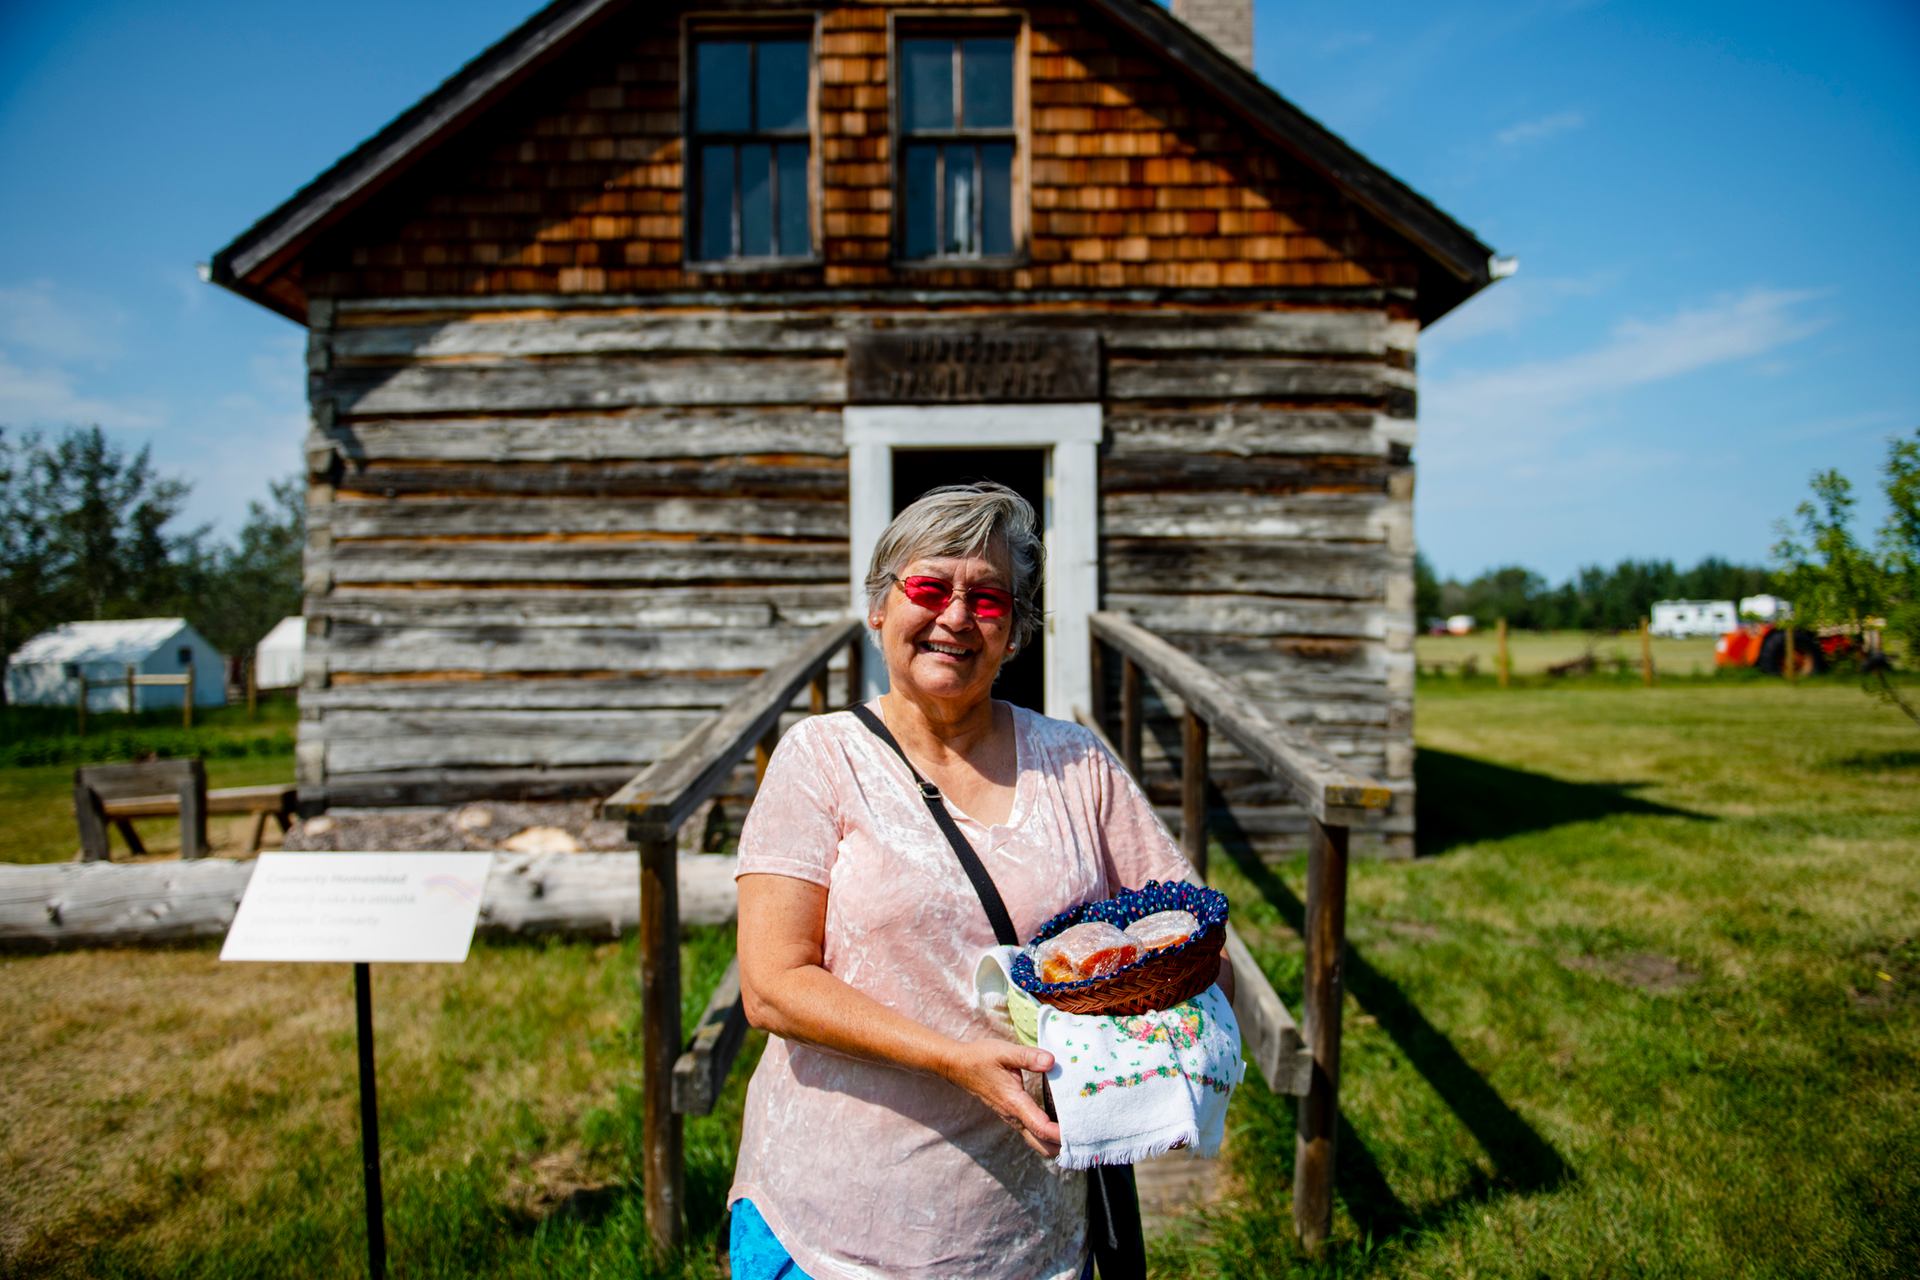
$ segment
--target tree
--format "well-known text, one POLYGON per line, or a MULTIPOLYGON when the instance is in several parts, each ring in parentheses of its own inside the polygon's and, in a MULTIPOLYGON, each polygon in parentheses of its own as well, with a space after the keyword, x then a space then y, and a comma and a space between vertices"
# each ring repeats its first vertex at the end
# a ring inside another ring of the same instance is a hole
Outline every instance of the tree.
POLYGON ((205 600, 199 612, 203 632, 214 645, 230 655, 248 652, 281 618, 302 611, 301 569, 304 544, 305 486, 298 474, 270 483, 268 502, 250 501, 248 515, 234 543, 221 551, 214 573, 220 588, 216 595, 205 600))
MULTIPOLYGON (((1811 479, 1812 497, 1798 505, 1793 521, 1781 521, 1774 555, 1783 567, 1784 586, 1795 602, 1796 618, 1802 623, 1837 628, 1864 642, 1872 620, 1885 619, 1889 630, 1906 642, 1909 658, 1916 654, 1914 629, 1920 626, 1920 574, 1914 570, 1920 555, 1920 511, 1915 508, 1920 490, 1920 432, 1911 440, 1892 439, 1882 476, 1891 511, 1875 548, 1864 546, 1852 533, 1855 502, 1851 482, 1836 470, 1819 471, 1811 479)), ((1920 713, 1900 696, 1881 662, 1868 667, 1869 690, 1920 723, 1920 713)))
POLYGON ((1441 585, 1431 563, 1423 553, 1417 553, 1414 562, 1415 585, 1414 610, 1416 627, 1424 632, 1434 618, 1442 617, 1441 585))
POLYGON ((1850 481, 1836 470, 1817 472, 1810 481, 1814 496, 1796 506, 1795 522, 1781 522, 1774 555, 1784 568, 1786 587, 1796 603, 1796 615, 1802 622, 1842 627, 1855 636, 1864 634, 1867 619, 1882 612, 1884 597, 1883 575, 1872 554, 1858 543, 1851 529, 1856 501, 1850 481))
POLYGON ((300 611, 305 489, 297 475, 271 485, 268 502, 251 502, 246 520, 233 544, 214 543, 204 527, 177 532, 176 523, 190 490, 185 481, 156 474, 146 448, 129 455, 97 427, 69 428, 50 443, 35 433, 10 433, 0 426, 0 661, 33 635, 70 620, 156 616, 186 616, 216 646, 229 653, 247 652, 280 617, 300 611))
POLYGON ((1916 428, 1910 439, 1893 439, 1883 471, 1884 490, 1890 509, 1878 540, 1885 578, 1887 631, 1901 641, 1909 661, 1920 659, 1920 428, 1916 428))
POLYGON ((39 436, 29 433, 10 440, 4 427, 0 427, 0 660, 53 621, 47 603, 53 560, 47 537, 47 501, 36 460, 41 448, 39 436))
POLYGON ((33 460, 45 515, 47 543, 53 564, 49 593, 62 620, 143 615, 168 606, 178 613, 188 594, 180 567, 192 561, 204 529, 173 537, 165 529, 183 509, 190 487, 183 481, 155 476, 147 447, 128 457, 97 426, 67 431, 51 449, 36 449, 33 460))

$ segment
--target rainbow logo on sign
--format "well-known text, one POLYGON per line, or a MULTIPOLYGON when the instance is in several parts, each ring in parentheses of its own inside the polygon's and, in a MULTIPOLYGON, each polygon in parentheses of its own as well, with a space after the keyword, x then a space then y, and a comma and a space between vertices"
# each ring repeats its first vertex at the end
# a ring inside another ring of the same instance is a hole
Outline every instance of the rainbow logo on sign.
POLYGON ((473 881, 444 873, 428 875, 422 882, 423 890, 429 893, 438 893, 461 903, 471 903, 480 899, 481 887, 473 881))

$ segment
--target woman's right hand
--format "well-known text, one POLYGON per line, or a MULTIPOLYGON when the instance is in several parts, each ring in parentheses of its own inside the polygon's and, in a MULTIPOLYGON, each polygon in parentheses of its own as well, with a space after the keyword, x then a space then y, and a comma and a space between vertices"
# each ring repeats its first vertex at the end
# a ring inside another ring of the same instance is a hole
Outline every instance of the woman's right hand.
POLYGON ((1051 1053, 1009 1041, 989 1039, 957 1043, 942 1072, 946 1079, 973 1094, 1020 1135, 1033 1151, 1052 1160, 1060 1150, 1060 1132, 1058 1124, 1048 1118, 1023 1087, 1021 1071, 1044 1073, 1054 1065, 1051 1053))

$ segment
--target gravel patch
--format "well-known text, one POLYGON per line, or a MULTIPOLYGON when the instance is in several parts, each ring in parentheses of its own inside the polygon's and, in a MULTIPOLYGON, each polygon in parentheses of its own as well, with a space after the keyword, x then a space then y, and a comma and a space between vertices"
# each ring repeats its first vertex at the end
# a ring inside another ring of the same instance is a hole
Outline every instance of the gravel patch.
POLYGON ((536 843, 563 850, 566 837, 574 842, 578 851, 602 852, 634 849, 621 822, 598 819, 594 800, 567 802, 478 802, 445 809, 335 810, 299 823, 286 836, 282 848, 300 851, 487 851, 529 847, 536 843))

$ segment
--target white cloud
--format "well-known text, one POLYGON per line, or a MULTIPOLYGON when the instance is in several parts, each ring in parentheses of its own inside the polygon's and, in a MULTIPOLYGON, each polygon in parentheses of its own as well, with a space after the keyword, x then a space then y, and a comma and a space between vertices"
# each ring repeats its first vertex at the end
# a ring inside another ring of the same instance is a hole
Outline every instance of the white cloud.
MULTIPOLYGON (((1468 509, 1487 503, 1510 505, 1523 494, 1550 504, 1556 497, 1591 497, 1594 485, 1619 477, 1628 460, 1607 441, 1588 438, 1588 430, 1622 408, 1622 398, 1634 390, 1773 353, 1822 329, 1829 319, 1809 312, 1816 292, 1755 288, 1684 309, 1658 319, 1623 319, 1600 343, 1571 355, 1424 379, 1420 457, 1425 493, 1442 509, 1468 509)), ((1674 457, 1662 456, 1660 466, 1676 466, 1674 457)), ((1650 457, 1646 450, 1633 449, 1631 456, 1650 457)), ((1684 439, 1664 447, 1685 449, 1684 439)))
POLYGON ((164 417, 153 405, 89 395, 76 388, 74 375, 65 370, 47 365, 28 367, 16 362, 5 352, 0 350, 0 424, 21 427, 55 427, 96 424, 111 430, 148 430, 160 425, 164 417))
POLYGON ((1555 312, 1569 299, 1590 299, 1613 289, 1621 278, 1615 270, 1598 271, 1582 277, 1557 277, 1526 273, 1523 262, 1520 274, 1497 282, 1448 315, 1430 332, 1421 335, 1420 350, 1423 363, 1430 363, 1469 342, 1490 335, 1512 333, 1555 312))
POLYGON ((1510 146, 1541 141, 1556 135, 1577 130, 1585 126, 1587 119, 1583 111, 1567 110, 1516 123, 1501 130, 1496 134, 1496 140, 1504 146, 1510 146))
MULTIPOLYGON (((0 426, 50 430, 97 424, 130 448, 150 446, 157 471, 188 481, 192 487, 178 529, 210 523, 225 537, 244 519, 247 501, 266 496, 268 482, 296 471, 302 463, 301 446, 307 427, 304 334, 280 331, 260 341, 248 354, 235 353, 213 388, 187 387, 166 380, 169 371, 132 357, 121 343, 127 315, 110 303, 90 298, 61 283, 43 279, 0 287, 0 426)), ((183 307, 195 306, 181 281, 183 307)))
POLYGON ((80 296, 44 278, 13 286, 0 286, 0 343, 61 363, 106 361, 118 355, 121 349, 119 335, 127 323, 126 313, 110 303, 80 296))
POLYGON ((297 471, 303 463, 302 445, 308 426, 305 379, 305 342, 302 334, 283 333, 264 340, 243 363, 246 379, 234 378, 234 387, 207 403, 197 416, 179 415, 186 427, 156 449, 156 458, 194 484, 182 521, 185 525, 212 524, 219 536, 229 536, 244 518, 248 501, 266 499, 268 484, 297 471))
POLYGON ((1677 312, 1657 321, 1626 319, 1597 347, 1571 356, 1523 363, 1497 370, 1457 376, 1431 387, 1428 394, 1443 401, 1539 411, 1576 407, 1634 387, 1677 377, 1706 367, 1765 354, 1819 331, 1828 319, 1804 315, 1804 305, 1820 295, 1815 292, 1753 288, 1743 294, 1677 312))
POLYGON ((1884 435, 1905 420, 1901 413, 1888 409, 1881 409, 1816 419, 1767 429, 1766 434, 1779 441, 1788 442, 1820 441, 1838 437, 1859 437, 1884 435))
POLYGON ((0 423, 21 427, 58 427, 96 424, 112 430, 148 430, 159 425, 165 416, 156 405, 142 398, 104 395, 93 389, 101 372, 120 359, 127 314, 110 302, 88 296, 44 278, 0 287, 0 423))

